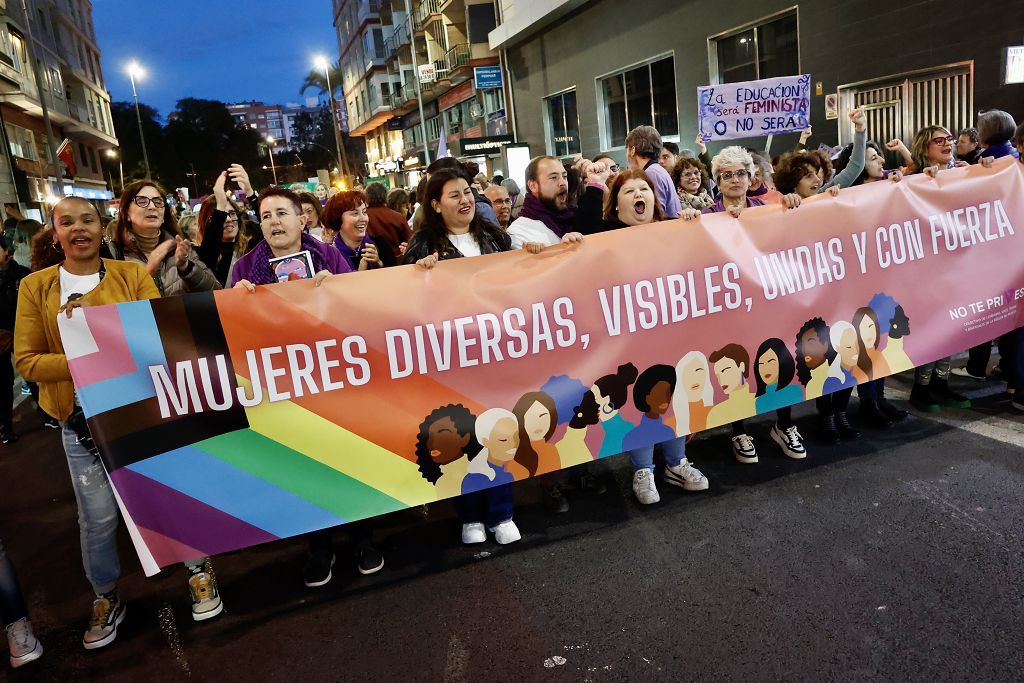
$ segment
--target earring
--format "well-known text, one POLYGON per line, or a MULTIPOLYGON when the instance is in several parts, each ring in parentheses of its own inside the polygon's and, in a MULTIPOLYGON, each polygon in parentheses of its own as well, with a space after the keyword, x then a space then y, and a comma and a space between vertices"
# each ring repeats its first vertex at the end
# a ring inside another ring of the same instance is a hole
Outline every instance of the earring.
POLYGON ((51 245, 54 251, 60 252, 63 253, 63 250, 62 245, 58 242, 53 242, 51 245))

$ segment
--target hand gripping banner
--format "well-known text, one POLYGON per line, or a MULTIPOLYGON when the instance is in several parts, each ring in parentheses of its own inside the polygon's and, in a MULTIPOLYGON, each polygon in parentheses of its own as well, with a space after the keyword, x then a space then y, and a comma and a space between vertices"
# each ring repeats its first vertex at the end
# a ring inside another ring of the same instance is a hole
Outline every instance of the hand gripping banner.
POLYGON ((793 211, 773 206, 744 211, 739 220, 722 213, 588 236, 582 244, 443 262, 429 272, 411 266, 331 277, 318 289, 310 281, 80 309, 64 341, 77 391, 147 574, 180 561, 313 531, 580 464, 800 402, 942 358, 1019 327, 1024 287, 1024 165, 1004 161, 989 169, 974 167, 845 189, 837 197, 817 196, 793 211))

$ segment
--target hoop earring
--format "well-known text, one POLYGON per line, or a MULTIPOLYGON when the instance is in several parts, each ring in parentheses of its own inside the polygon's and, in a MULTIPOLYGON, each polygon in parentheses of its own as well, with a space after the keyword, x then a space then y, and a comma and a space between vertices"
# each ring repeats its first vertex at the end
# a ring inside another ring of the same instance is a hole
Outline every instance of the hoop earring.
POLYGON ((55 252, 63 253, 63 249, 61 244, 58 242, 53 242, 52 241, 51 246, 55 252))

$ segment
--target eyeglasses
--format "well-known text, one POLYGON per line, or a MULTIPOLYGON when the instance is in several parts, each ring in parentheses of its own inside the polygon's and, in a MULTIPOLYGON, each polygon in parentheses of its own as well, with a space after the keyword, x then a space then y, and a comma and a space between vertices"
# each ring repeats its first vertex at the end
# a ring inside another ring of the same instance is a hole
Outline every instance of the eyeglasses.
POLYGON ((932 138, 930 142, 933 144, 940 145, 945 142, 945 143, 952 144, 956 139, 952 136, 948 135, 946 136, 939 136, 932 138))
POLYGON ((733 172, 724 172, 720 174, 720 180, 724 181, 728 181, 734 178, 741 179, 748 177, 748 170, 743 169, 733 172))
POLYGON ((234 211, 230 211, 228 212, 227 213, 227 220, 237 220, 238 218, 238 213, 234 211))
POLYGON ((156 208, 161 208, 166 207, 162 198, 157 198, 140 195, 137 195, 132 201, 139 207, 144 209, 148 208, 152 205, 156 208))
POLYGON ((494 204, 503 205, 511 205, 513 200, 509 199, 499 199, 493 201, 494 204))
POLYGON ((613 173, 617 173, 619 171, 619 167, 617 164, 613 164, 609 166, 608 167, 609 171, 613 173))

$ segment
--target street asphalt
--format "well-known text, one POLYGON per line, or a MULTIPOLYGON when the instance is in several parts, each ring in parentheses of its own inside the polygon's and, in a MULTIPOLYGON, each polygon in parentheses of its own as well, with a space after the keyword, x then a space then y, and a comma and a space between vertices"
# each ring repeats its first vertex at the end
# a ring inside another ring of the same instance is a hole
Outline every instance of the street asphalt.
MULTIPOLYGON (((380 520, 376 534, 387 560, 384 570, 367 578, 357 574, 343 528, 335 533, 338 556, 333 582, 318 590, 303 587, 304 542, 282 541, 217 557, 214 561, 226 607, 223 616, 205 623, 192 622, 183 568, 146 579, 123 533, 121 592, 129 612, 115 644, 88 653, 80 645, 91 597, 81 566, 74 499, 58 432, 43 429, 27 400, 17 412, 21 442, 0 449, 0 535, 19 571, 45 657, 14 672, 0 661, 0 679, 17 682, 133 681, 301 682, 320 681, 1020 681, 1024 678, 1024 414, 1011 412, 1000 382, 953 381, 975 399, 975 408, 912 416, 905 423, 834 448, 815 443, 813 408, 805 405, 794 411, 810 452, 806 461, 788 461, 768 438, 768 421, 753 422, 761 463, 743 466, 732 459, 725 432, 704 434, 688 447, 691 461, 711 479, 710 491, 690 494, 660 481, 661 504, 641 507, 632 496, 629 463, 621 456, 593 466, 610 486, 601 497, 570 491, 571 512, 556 516, 544 511, 537 482, 518 484, 516 520, 524 536, 518 544, 462 547, 449 503, 392 514, 380 520)), ((905 396, 909 377, 890 379, 890 395, 905 396)))

